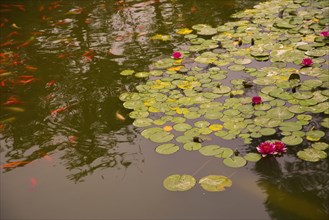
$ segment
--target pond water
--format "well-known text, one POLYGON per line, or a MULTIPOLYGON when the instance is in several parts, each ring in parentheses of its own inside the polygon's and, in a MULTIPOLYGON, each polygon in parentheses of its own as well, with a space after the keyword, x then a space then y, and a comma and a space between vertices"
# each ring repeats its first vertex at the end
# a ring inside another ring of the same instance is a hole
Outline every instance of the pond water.
MULTIPOLYGON (((229 17, 234 13, 254 6, 262 0, 209 0, 205 1, 189 0, 143 0, 43 1, 29 0, 25 1, 5 0, 0 3, 1 44, 0 83, 0 105, 1 213, 1 219, 288 219, 326 219, 328 215, 329 192, 328 159, 313 163, 297 160, 295 154, 248 164, 239 169, 227 167, 216 159, 203 156, 197 151, 179 151, 169 157, 155 153, 156 144, 142 137, 139 129, 132 125, 133 121, 128 115, 130 111, 124 108, 119 96, 124 92, 133 92, 137 86, 147 80, 119 75, 123 70, 132 69, 138 72, 149 71, 150 64, 157 60, 169 57, 175 49, 186 47, 186 39, 176 33, 176 29, 189 28, 196 24, 208 24, 216 27, 234 19, 229 17), (233 181, 233 186, 220 193, 207 192, 198 186, 186 192, 169 192, 163 186, 163 180, 171 174, 191 174, 197 179, 213 174, 227 176, 233 181), (171 36, 170 40, 166 41, 150 39, 158 33, 160 37, 171 36)), ((221 142, 221 144, 233 146, 243 145, 240 139, 221 142)))

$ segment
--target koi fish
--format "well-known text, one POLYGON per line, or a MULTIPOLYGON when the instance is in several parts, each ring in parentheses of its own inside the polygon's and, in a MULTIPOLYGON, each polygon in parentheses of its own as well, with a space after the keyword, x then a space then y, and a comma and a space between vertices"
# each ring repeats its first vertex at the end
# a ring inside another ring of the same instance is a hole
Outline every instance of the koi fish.
POLYGON ((42 158, 47 161, 50 162, 52 162, 53 161, 52 157, 51 157, 47 154, 45 154, 42 158))
POLYGON ((34 189, 38 184, 37 180, 33 177, 31 177, 30 180, 30 190, 34 190, 34 189))
POLYGON ((16 161, 14 162, 10 162, 2 165, 2 168, 15 168, 22 165, 30 163, 27 161, 16 161))
POLYGON ((10 40, 4 43, 0 44, 0 47, 5 47, 6 46, 15 44, 13 40, 10 40))
POLYGON ((116 114, 115 114, 117 119, 121 121, 124 121, 126 118, 117 111, 116 114))
POLYGON ((4 73, 0 73, 0 77, 2 77, 7 76, 12 74, 12 72, 2 72, 4 73))
POLYGON ((25 80, 20 80, 16 82, 19 84, 24 84, 25 85, 30 83, 36 80, 36 78, 32 78, 25 80))
POLYGON ((57 81, 53 80, 49 82, 45 85, 48 87, 53 86, 56 82, 57 81))
POLYGON ((5 105, 11 105, 18 104, 22 104, 23 102, 19 100, 14 97, 9 97, 7 101, 2 104, 5 105))
POLYGON ((0 122, 2 124, 10 123, 14 121, 15 119, 16 121, 16 117, 12 117, 5 119, 1 121, 0 122))
POLYGON ((90 50, 88 51, 87 51, 81 56, 86 57, 84 58, 88 61, 91 61, 92 59, 95 55, 95 51, 94 50, 90 50))
POLYGON ((81 8, 74 8, 70 10, 65 14, 78 14, 82 13, 83 9, 81 8))
POLYGON ((78 139, 76 136, 70 135, 72 136, 68 136, 68 139, 69 143, 74 144, 76 144, 78 139))
POLYGON ((5 87, 5 81, 7 80, 4 80, 0 81, 0 87, 5 87))
POLYGON ((8 38, 16 35, 20 35, 20 33, 16 31, 14 31, 10 33, 5 37, 8 38))
POLYGON ((22 11, 26 11, 25 6, 21 4, 16 4, 12 5, 12 6, 17 8, 22 11))
POLYGON ((22 28, 18 26, 14 23, 13 22, 12 27, 13 27, 17 29, 21 29, 22 28))
POLYGON ((24 79, 30 79, 35 77, 31 75, 22 75, 20 76, 19 77, 19 78, 24 79))
POLYGON ((61 107, 57 109, 51 111, 51 115, 54 117, 59 113, 67 109, 69 107, 67 106, 63 106, 65 107, 61 107))
POLYGON ((26 69, 31 71, 35 71, 39 69, 38 68, 30 65, 25 66, 26 69))
POLYGON ((190 9, 191 14, 192 13, 195 13, 197 11, 197 7, 193 5, 190 9))
POLYGON ((30 44, 33 39, 34 41, 34 37, 31 37, 30 39, 23 43, 17 46, 18 49, 22 47, 24 47, 30 44))

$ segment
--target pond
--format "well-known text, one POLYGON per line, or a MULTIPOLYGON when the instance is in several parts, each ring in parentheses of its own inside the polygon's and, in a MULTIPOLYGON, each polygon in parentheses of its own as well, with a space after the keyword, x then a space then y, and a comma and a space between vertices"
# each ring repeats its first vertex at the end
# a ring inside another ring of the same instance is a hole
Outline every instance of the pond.
POLYGON ((328 109, 328 73, 328 25, 329 6, 326 1, 296 0, 272 0, 269 4, 261 0, 188 0, 93 0, 69 1, 3 0, 0 5, 0 101, 1 219, 328 219, 329 212, 328 109), (266 152, 262 158, 255 147, 272 147, 275 141, 286 146, 277 156, 266 152))

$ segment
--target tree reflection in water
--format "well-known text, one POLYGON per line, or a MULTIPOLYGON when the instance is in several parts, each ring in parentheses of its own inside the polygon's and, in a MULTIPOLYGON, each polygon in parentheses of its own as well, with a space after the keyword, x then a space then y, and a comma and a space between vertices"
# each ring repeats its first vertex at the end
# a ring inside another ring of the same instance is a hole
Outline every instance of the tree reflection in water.
POLYGON ((265 204, 268 212, 272 219, 303 219, 307 220, 316 219, 328 219, 329 215, 329 187, 328 160, 323 160, 316 163, 307 162, 296 158, 296 153, 298 150, 292 148, 303 149, 307 147, 305 143, 301 146, 288 148, 289 154, 281 158, 276 158, 272 157, 264 158, 257 162, 254 169, 256 173, 260 175, 260 179, 258 180, 258 184, 264 191, 268 195, 265 204))

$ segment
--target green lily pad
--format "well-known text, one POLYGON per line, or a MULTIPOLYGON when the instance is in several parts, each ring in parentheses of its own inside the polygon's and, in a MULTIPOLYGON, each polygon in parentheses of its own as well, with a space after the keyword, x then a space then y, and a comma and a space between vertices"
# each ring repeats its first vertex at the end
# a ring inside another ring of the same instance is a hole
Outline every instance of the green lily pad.
POLYGON ((299 136, 293 135, 289 135, 291 136, 286 136, 281 139, 281 141, 287 145, 293 146, 301 144, 303 141, 303 139, 299 136))
POLYGON ((324 132, 320 130, 312 130, 307 132, 306 133, 306 139, 312 141, 316 141, 320 140, 324 135, 325 137, 325 132, 324 132))
POLYGON ((206 146, 205 146, 200 149, 199 150, 200 153, 205 156, 214 156, 218 154, 222 151, 220 147, 217 145, 208 145, 206 146))
POLYGON ((227 68, 233 71, 241 71, 245 69, 245 66, 241 65, 232 65, 227 68))
POLYGON ((307 148, 305 149, 297 152, 297 155, 300 159, 311 162, 316 162, 327 157, 327 156, 326 152, 312 148, 307 148))
POLYGON ((155 150, 157 153, 162 154, 168 155, 171 154, 175 153, 179 150, 179 146, 175 145, 176 144, 172 144, 168 143, 170 144, 165 144, 158 146, 155 150))
POLYGON ((329 144, 324 142, 317 142, 315 143, 314 143, 310 146, 313 148, 319 150, 325 150, 329 148, 329 144))
POLYGON ((183 132, 188 130, 192 128, 192 126, 186 123, 179 123, 173 126, 173 128, 174 130, 183 132))
POLYGON ((133 70, 122 70, 124 71, 120 72, 120 75, 126 76, 131 75, 132 75, 136 72, 133 70))
POLYGON ((242 167, 246 165, 247 161, 243 157, 237 156, 232 156, 234 157, 225 158, 223 161, 223 163, 227 166, 235 168, 242 167))
POLYGON ((312 57, 321 57, 327 54, 328 53, 324 50, 309 50, 311 51, 307 51, 306 50, 305 55, 312 57))
POLYGON ((162 129, 150 135, 149 138, 152 141, 158 143, 162 143, 170 141, 174 138, 174 135, 169 132, 165 131, 162 129))
POLYGON ((271 109, 267 112, 267 115, 268 117, 282 120, 290 119, 290 118, 294 117, 294 114, 288 110, 288 108, 284 106, 279 106, 281 107, 278 107, 271 109))
POLYGON ((232 186, 232 182, 228 177, 219 175, 209 175, 205 177, 204 177, 199 180, 199 183, 203 189, 207 191, 214 192, 224 191, 226 187, 230 187, 232 186))
POLYGON ((259 132, 261 135, 266 136, 274 135, 276 133, 276 129, 272 128, 262 128, 259 132))
POLYGON ((149 76, 149 72, 137 72, 135 75, 135 77, 140 78, 144 78, 149 76))
POLYGON ((234 152, 233 151, 232 149, 224 147, 222 147, 221 149, 220 147, 220 151, 219 153, 215 155, 215 157, 220 158, 227 158, 232 156, 234 152))
POLYGON ((275 83, 273 82, 277 81, 273 78, 269 77, 261 77, 254 79, 253 82, 258 85, 270 85, 275 83))
POLYGON ((184 149, 189 151, 193 151, 201 149, 202 146, 201 143, 193 142, 187 142, 189 143, 185 143, 183 146, 184 149))
POLYGON ((163 185, 167 190, 172 191, 185 191, 189 190, 195 186, 196 182, 195 178, 193 176, 184 174, 183 175, 175 174, 170 176, 169 176, 163 181, 163 185))
POLYGON ((322 122, 320 123, 322 127, 329 128, 329 118, 324 118, 322 122))
POLYGON ((256 153, 248 153, 244 156, 244 160, 245 158, 246 160, 251 162, 255 162, 259 161, 262 157, 260 154, 256 153))
POLYGON ((133 125, 137 127, 146 127, 152 125, 153 120, 148 118, 138 118, 134 120, 133 125))
POLYGON ((282 131, 300 131, 302 128, 302 126, 296 122, 289 121, 281 123, 279 129, 282 131))

